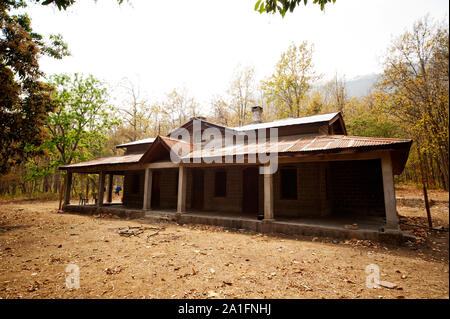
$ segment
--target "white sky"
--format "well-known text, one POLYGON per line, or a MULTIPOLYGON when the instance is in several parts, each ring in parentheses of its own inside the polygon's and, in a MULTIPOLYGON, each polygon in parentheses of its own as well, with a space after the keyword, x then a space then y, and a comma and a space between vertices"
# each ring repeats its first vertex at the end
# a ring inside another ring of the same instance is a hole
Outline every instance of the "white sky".
POLYGON ((80 0, 66 12, 49 7, 33 6, 29 10, 34 30, 42 34, 61 33, 69 46, 72 56, 61 60, 41 59, 41 67, 47 74, 67 72, 89 73, 114 85, 126 76, 138 84, 151 100, 158 100, 174 88, 186 87, 193 96, 206 108, 212 95, 224 93, 238 64, 255 66, 258 80, 271 74, 275 64, 291 42, 299 44, 303 39, 315 44, 314 62, 318 72, 324 74, 325 79, 330 78, 337 72, 345 75, 347 80, 359 75, 380 72, 379 59, 387 48, 393 36, 397 36, 412 26, 417 19, 428 13, 435 19, 448 19, 449 6, 447 0, 337 0, 335 4, 328 4, 324 13, 310 1, 306 7, 302 5, 282 19, 280 15, 262 15, 254 11, 255 0, 173 0, 167 1, 145 0, 134 0, 119 6, 115 0, 80 0))

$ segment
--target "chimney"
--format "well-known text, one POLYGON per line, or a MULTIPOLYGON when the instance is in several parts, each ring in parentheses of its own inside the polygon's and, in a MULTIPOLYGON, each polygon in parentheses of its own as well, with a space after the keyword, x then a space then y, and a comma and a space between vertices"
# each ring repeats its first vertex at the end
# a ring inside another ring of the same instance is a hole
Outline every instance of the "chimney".
POLYGON ((255 106, 251 108, 252 112, 252 124, 255 124, 262 123, 262 112, 263 110, 261 106, 255 106))

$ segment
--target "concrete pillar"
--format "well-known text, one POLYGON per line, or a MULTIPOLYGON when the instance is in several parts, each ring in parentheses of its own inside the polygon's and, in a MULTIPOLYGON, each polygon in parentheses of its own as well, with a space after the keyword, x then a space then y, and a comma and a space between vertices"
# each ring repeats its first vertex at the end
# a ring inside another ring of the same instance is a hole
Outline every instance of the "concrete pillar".
POLYGON ((111 172, 108 177, 107 195, 107 202, 110 203, 112 202, 113 183, 113 175, 111 172))
POLYGON ((150 210, 151 208, 151 203, 152 183, 152 170, 148 168, 146 169, 145 170, 145 176, 144 189, 143 208, 145 210, 150 210))
POLYGON ((99 173, 98 192, 97 207, 99 207, 103 206, 104 195, 105 181, 105 173, 102 171, 100 172, 99 173))
POLYGON ((180 165, 179 170, 178 193, 177 210, 177 214, 180 214, 186 211, 186 199, 187 179, 187 168, 180 165))
POLYGON ((270 162, 269 164, 264 165, 264 220, 268 221, 272 221, 274 218, 274 212, 273 208, 274 204, 273 193, 273 175, 271 172, 270 162))
POLYGON ((381 159, 382 173, 383 184, 384 194, 385 210, 386 216, 386 229, 395 230, 399 230, 399 219, 397 214, 395 193, 394 182, 391 157, 389 152, 387 152, 382 155, 381 159))
POLYGON ((66 205, 70 204, 70 196, 72 181, 72 173, 73 172, 67 171, 64 182, 64 205, 66 205))

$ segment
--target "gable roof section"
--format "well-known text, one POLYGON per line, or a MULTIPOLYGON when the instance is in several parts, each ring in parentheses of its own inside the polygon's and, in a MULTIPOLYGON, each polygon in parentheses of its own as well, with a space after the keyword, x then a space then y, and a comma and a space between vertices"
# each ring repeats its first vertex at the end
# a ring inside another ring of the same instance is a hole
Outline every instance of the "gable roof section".
POLYGON ((176 134, 177 131, 183 128, 186 129, 188 129, 192 127, 193 125, 193 121, 196 120, 201 122, 201 125, 203 125, 207 127, 216 128, 217 128, 222 131, 229 130, 233 130, 233 129, 228 127, 217 124, 207 121, 203 119, 194 117, 187 122, 181 126, 173 130, 166 135, 169 136, 172 134, 176 134))
MULTIPOLYGON (((142 156, 139 161, 139 163, 143 163, 152 162, 160 160, 166 160, 170 159, 170 153, 172 149, 176 145, 182 148, 184 153, 188 153, 192 151, 192 144, 184 142, 184 141, 162 136, 158 136, 150 147, 142 156)), ((181 158, 175 154, 179 160, 181 158)))

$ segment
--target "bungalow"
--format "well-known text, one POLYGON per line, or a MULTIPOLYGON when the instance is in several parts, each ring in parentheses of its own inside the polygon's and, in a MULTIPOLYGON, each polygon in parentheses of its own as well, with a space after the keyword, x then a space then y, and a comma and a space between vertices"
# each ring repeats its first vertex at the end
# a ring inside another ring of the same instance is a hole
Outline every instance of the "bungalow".
POLYGON ((408 139, 381 138, 348 136, 341 112, 286 119, 270 122, 262 122, 262 107, 252 107, 253 122, 249 125, 238 127, 227 127, 212 123, 200 117, 192 119, 166 136, 159 136, 115 146, 125 150, 123 155, 97 159, 59 167, 67 172, 65 182, 65 193, 63 210, 94 213, 107 211, 145 218, 154 218, 171 216, 180 223, 200 223, 248 229, 256 231, 376 239, 387 234, 401 235, 394 191, 394 175, 403 172, 412 142, 408 139), (98 174, 98 199, 95 205, 70 205, 70 191, 73 173, 88 174, 98 174), (113 175, 123 175, 123 202, 112 204, 113 175))

